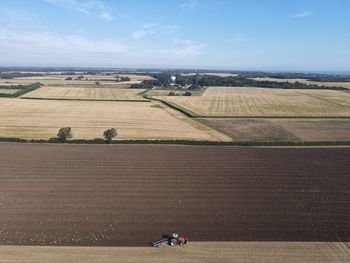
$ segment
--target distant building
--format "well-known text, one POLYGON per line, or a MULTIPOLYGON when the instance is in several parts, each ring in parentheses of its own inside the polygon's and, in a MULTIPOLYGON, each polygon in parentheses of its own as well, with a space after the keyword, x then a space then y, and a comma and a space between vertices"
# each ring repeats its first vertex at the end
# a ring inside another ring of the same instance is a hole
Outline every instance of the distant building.
POLYGON ((176 76, 171 76, 170 80, 170 82, 171 80, 170 85, 175 85, 176 83, 176 76))

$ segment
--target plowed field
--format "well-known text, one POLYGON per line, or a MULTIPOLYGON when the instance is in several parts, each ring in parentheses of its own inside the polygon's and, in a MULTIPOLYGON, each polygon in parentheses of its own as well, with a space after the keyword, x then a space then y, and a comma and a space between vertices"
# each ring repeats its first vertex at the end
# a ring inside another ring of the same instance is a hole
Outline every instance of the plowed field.
POLYGON ((350 148, 254 148, 129 145, 110 146, 106 145, 50 145, 1 143, 0 148, 0 244, 55 245, 142 246, 166 233, 178 232, 184 233, 193 241, 350 241, 350 148))

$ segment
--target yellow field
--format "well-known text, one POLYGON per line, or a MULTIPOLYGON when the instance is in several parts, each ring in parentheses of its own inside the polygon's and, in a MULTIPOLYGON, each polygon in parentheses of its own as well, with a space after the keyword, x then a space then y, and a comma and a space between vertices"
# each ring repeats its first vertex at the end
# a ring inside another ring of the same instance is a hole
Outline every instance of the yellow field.
POLYGON ((17 263, 23 262, 32 263, 56 263, 60 262, 71 263, 81 262, 90 263, 140 262, 141 263, 160 263, 167 262, 172 263, 179 262, 228 263, 237 262, 244 263, 259 262, 268 263, 272 262, 281 263, 294 263, 298 262, 321 263, 345 263, 350 261, 350 243, 340 242, 192 242, 184 247, 163 247, 159 248, 143 247, 53 247, 38 246, 36 247, 24 246, 0 246, 0 263, 10 262, 17 263))
POLYGON ((12 79, 0 79, 0 86, 9 85, 26 85, 34 83, 39 82, 46 86, 80 86, 92 87, 97 86, 95 82, 99 82, 99 86, 103 86, 106 85, 116 87, 122 85, 122 89, 128 87, 130 84, 139 83, 143 80, 149 80, 154 78, 146 75, 124 74, 116 74, 112 73, 114 74, 108 75, 97 74, 95 75, 80 74, 71 75, 47 74, 43 76, 27 77, 20 77, 12 79), (131 81, 119 82, 115 82, 116 76, 125 77, 129 77, 131 81), (84 77, 81 79, 77 79, 79 75, 84 77), (66 78, 72 78, 72 80, 66 80, 66 78))
POLYGON ((118 131, 118 135, 117 139, 137 139, 174 140, 178 139, 189 140, 208 140, 215 141, 230 140, 230 138, 184 116, 173 110, 161 106, 160 104, 151 102, 123 102, 97 101, 77 101, 12 99, 0 98, 0 137, 14 137, 26 139, 47 139, 56 136, 59 128, 68 126, 72 128, 75 139, 87 139, 102 138, 103 131, 114 126, 118 131))
POLYGON ((143 98, 139 93, 145 91, 141 89, 126 89, 104 88, 89 88, 55 87, 43 87, 23 95, 22 98, 28 98, 51 99, 61 99, 84 100, 125 100, 144 101, 148 101, 143 98))
POLYGON ((202 96, 193 96, 189 97, 181 96, 159 96, 158 98, 171 102, 195 114, 203 116, 230 116, 249 117, 256 116, 260 117, 269 116, 279 116, 318 117, 322 116, 333 117, 350 117, 350 93, 330 90, 294 90, 278 89, 258 88, 212 87, 206 90, 202 96))
POLYGON ((298 82, 311 85, 313 84, 321 86, 338 87, 342 87, 350 89, 350 82, 324 82, 312 81, 304 79, 285 79, 271 78, 265 77, 267 78, 251 78, 257 81, 265 81, 284 82, 289 82, 293 83, 298 82))
MULTIPOLYGON (((236 77, 240 74, 226 73, 199 73, 201 75, 208 75, 212 76, 225 77, 236 77)), ((196 73, 185 73, 181 75, 185 76, 193 76, 197 74, 198 73, 196 73)))
POLYGON ((17 92, 18 91, 20 90, 18 89, 1 89, 0 87, 0 94, 12 94, 17 92))

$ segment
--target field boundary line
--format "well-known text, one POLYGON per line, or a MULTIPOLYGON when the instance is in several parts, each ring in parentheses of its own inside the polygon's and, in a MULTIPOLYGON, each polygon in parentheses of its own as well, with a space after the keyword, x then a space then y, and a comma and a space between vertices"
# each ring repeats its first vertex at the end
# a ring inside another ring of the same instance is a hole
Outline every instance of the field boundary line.
MULTIPOLYGON (((275 142, 263 141, 259 142, 255 141, 204 141, 182 140, 115 140, 110 143, 114 145, 123 144, 138 144, 169 145, 187 145, 210 146, 242 146, 253 147, 276 146, 286 146, 295 147, 299 146, 303 147, 308 146, 350 146, 350 141, 283 141, 275 142)), ((35 139, 29 140, 18 138, 12 138, 0 137, 0 142, 19 143, 32 143, 65 144, 103 144, 107 145, 106 140, 102 139, 93 139, 89 140, 85 139, 75 139, 64 142, 61 141, 56 138, 53 138, 45 140, 35 139)))
POLYGON ((160 102, 169 107, 178 111, 191 118, 197 118, 202 116, 196 114, 196 113, 189 111, 189 110, 174 103, 163 100, 161 99, 151 97, 153 96, 144 95, 143 97, 146 99, 152 100, 160 102))

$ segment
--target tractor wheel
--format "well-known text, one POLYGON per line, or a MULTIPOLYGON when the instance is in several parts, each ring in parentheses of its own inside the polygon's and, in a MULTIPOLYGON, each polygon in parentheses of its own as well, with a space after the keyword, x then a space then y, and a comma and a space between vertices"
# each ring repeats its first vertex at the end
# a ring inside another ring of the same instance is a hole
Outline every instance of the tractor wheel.
POLYGON ((171 239, 170 244, 170 246, 173 246, 177 244, 177 240, 175 239, 171 239))

